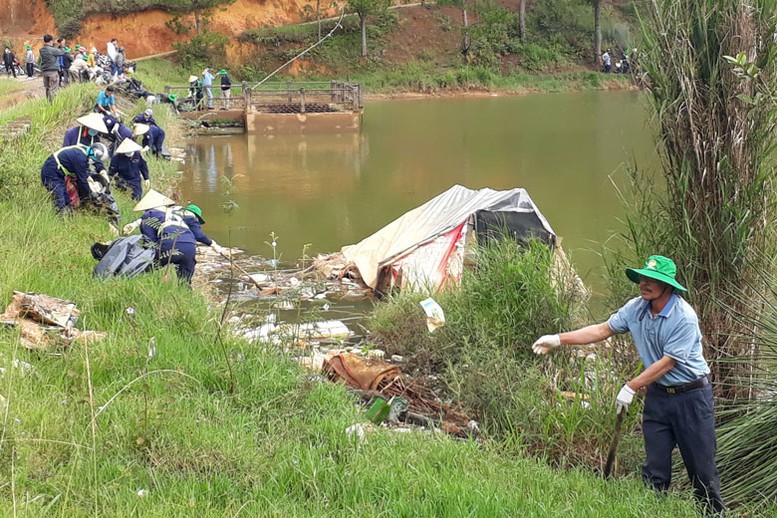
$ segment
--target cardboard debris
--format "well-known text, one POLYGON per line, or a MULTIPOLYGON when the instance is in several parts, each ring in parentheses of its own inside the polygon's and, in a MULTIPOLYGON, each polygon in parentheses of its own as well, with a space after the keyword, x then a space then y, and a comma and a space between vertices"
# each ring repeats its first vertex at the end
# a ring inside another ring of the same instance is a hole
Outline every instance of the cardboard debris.
POLYGON ((101 340, 107 336, 105 332, 91 331, 82 331, 74 327, 80 313, 76 307, 75 303, 41 294, 18 292, 14 292, 12 301, 0 317, 0 323, 17 327, 20 331, 21 345, 29 349, 48 349, 64 345, 69 346, 77 342, 89 344, 101 340))

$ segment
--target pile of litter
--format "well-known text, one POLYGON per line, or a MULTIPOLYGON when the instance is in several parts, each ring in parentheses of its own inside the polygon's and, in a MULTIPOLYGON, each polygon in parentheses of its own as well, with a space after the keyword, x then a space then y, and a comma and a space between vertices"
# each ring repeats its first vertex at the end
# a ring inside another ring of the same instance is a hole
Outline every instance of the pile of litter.
POLYGON ((101 340, 107 336, 105 332, 91 331, 82 331, 74 327, 80 312, 76 307, 75 303, 42 294, 14 292, 12 301, 0 317, 0 325, 18 328, 20 331, 21 345, 29 349, 38 350, 50 350, 70 346, 77 342, 88 343, 101 340))
MULTIPOLYGON (((477 436, 479 432, 478 424, 451 406, 440 402, 433 392, 403 376, 398 366, 390 364, 380 359, 367 359, 351 353, 336 353, 324 360, 322 372, 331 381, 343 383, 364 400, 370 402, 372 411, 378 401, 378 408, 385 407, 379 402, 383 400, 393 411, 395 407, 394 402, 400 402, 400 409, 395 416, 396 421, 414 425, 440 429, 447 433, 461 438, 477 436)), ((373 415, 368 412, 368 417, 376 424, 390 417, 391 412, 373 415)))

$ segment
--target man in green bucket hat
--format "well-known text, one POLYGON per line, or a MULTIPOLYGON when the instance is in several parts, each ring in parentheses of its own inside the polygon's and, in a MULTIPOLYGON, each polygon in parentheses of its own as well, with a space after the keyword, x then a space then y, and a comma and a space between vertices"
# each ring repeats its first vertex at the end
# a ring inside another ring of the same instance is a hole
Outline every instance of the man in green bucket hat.
POLYGON ((640 296, 629 301, 605 322, 565 333, 541 336, 531 347, 535 353, 544 355, 561 345, 579 345, 600 342, 618 334, 630 332, 644 367, 643 371, 624 385, 616 397, 616 413, 627 411, 637 390, 647 387, 643 416, 643 431, 646 455, 642 468, 642 481, 658 491, 667 491, 671 481, 673 449, 678 446, 697 498, 707 511, 720 513, 724 510, 715 458, 716 446, 712 388, 708 378, 710 370, 703 356, 698 318, 694 310, 678 293, 688 292, 676 279, 677 269, 672 259, 659 255, 651 255, 642 269, 626 268, 627 279, 639 285, 640 296))

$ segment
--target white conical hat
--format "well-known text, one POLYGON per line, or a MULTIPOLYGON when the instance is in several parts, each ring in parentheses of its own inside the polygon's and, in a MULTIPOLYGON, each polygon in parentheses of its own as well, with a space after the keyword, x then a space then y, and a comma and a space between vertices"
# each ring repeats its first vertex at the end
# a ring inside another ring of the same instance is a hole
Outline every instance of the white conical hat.
POLYGON ((198 77, 194 75, 190 75, 188 82, 198 81, 198 77))
POLYGON ((163 207, 173 205, 175 205, 175 202, 169 198, 155 190, 150 189, 136 205, 133 209, 133 211, 143 211, 159 207, 163 207))
POLYGON ((93 112, 86 115, 78 118, 77 121, 81 125, 105 134, 108 134, 109 132, 105 123, 102 115, 93 112))
POLYGON ((142 146, 141 146, 133 140, 129 138, 125 138, 117 148, 116 147, 115 153, 131 153, 142 150, 142 146))
POLYGON ((150 130, 150 126, 145 124, 135 124, 133 127, 133 136, 136 136, 143 135, 146 133, 150 130))

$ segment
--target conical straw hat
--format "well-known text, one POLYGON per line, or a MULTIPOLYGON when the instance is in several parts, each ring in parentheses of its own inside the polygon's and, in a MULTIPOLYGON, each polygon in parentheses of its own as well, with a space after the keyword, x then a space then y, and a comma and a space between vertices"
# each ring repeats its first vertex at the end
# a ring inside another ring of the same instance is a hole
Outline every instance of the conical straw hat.
POLYGON ((175 202, 169 198, 155 190, 150 189, 140 201, 136 205, 133 209, 133 211, 143 211, 159 207, 163 207, 173 205, 175 205, 175 202))
POLYGON ((81 125, 105 134, 108 134, 109 132, 101 114, 95 113, 90 113, 78 118, 77 121, 81 125))
POLYGON ((150 126, 145 124, 142 124, 138 123, 140 124, 135 124, 133 127, 133 136, 136 136, 143 135, 149 131, 150 130, 150 126))
POLYGON ((130 138, 125 138, 117 148, 115 153, 130 153, 142 150, 141 146, 130 138))

